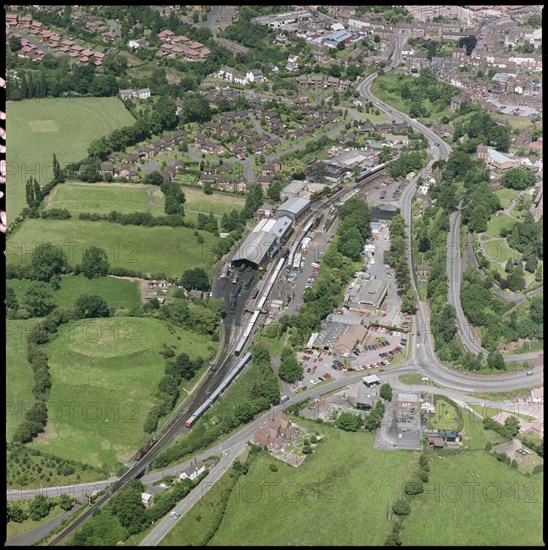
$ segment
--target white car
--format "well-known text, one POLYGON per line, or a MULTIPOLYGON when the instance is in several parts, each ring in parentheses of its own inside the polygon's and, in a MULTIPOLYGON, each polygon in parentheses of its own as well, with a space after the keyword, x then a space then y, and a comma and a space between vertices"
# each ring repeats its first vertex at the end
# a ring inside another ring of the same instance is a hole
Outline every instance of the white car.
POLYGON ((420 348, 420 343, 417 343, 416 346, 418 348, 420 348))
POLYGON ((320 267, 320 264, 316 262, 312 262, 311 265, 311 267, 320 267))

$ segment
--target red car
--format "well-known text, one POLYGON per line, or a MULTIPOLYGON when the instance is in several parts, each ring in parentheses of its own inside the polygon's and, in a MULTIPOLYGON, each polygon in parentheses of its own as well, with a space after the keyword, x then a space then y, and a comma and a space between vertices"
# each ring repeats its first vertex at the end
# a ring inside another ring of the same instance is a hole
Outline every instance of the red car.
POLYGON ((323 378, 327 379, 331 378, 331 375, 329 373, 325 373, 323 376, 323 378))
POLYGON ((386 370, 384 368, 380 368, 379 371, 379 372, 383 372, 386 370))

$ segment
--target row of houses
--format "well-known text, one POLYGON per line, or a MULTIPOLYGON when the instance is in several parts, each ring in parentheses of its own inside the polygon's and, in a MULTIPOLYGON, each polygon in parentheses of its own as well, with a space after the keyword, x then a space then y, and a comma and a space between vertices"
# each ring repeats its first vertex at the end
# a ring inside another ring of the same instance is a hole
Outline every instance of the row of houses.
MULTIPOLYGON (((74 40, 64 39, 58 34, 46 28, 42 22, 32 20, 31 16, 24 16, 19 18, 17 13, 11 13, 6 15, 6 20, 9 30, 16 27, 22 29, 34 37, 36 41, 41 42, 46 46, 58 53, 66 54, 74 60, 84 64, 93 60, 94 65, 98 67, 102 65, 106 54, 102 52, 95 51, 78 45, 74 40)), ((21 38, 22 49, 17 53, 19 57, 41 61, 47 50, 47 47, 41 47, 35 43, 25 38, 21 38)))
POLYGON ((298 76, 295 80, 298 85, 303 86, 313 87, 317 86, 322 87, 325 89, 332 88, 338 91, 343 92, 349 90, 353 83, 347 79, 340 79, 336 77, 330 76, 326 78, 322 75, 312 76, 304 74, 298 76))
POLYGON ((164 43, 160 46, 159 53, 172 58, 183 57, 188 60, 202 60, 208 57, 212 52, 200 42, 191 40, 191 39, 185 36, 178 36, 173 32, 168 29, 158 33, 158 36, 164 43))

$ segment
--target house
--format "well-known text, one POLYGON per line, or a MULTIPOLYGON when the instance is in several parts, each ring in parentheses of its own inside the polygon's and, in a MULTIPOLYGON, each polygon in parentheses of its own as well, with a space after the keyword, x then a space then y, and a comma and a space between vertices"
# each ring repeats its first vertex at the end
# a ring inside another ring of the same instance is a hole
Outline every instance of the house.
POLYGON ((175 36, 175 33, 168 29, 158 33, 158 38, 163 41, 166 42, 171 42, 172 37, 175 36))
POLYGON ((417 278, 421 281, 427 281, 428 279, 429 274, 430 270, 429 266, 425 264, 421 264, 417 265, 416 270, 417 278))
POLYGON ((260 83, 265 81, 265 78, 263 74, 260 70, 254 69, 252 70, 247 72, 246 74, 246 78, 248 82, 256 83, 260 83))
POLYGON ((206 469, 205 465, 202 465, 198 468, 194 467, 190 467, 180 473, 179 478, 179 480, 188 479, 186 478, 193 480, 206 470, 204 469, 206 469))
POLYGON ((115 174, 115 169, 114 165, 110 162, 106 161, 102 162, 101 161, 99 173, 102 175, 111 174, 113 177, 115 174))
POLYGON ((152 502, 152 495, 148 493, 141 493, 141 496, 142 502, 145 507, 149 507, 152 502))
POLYGON ((128 47, 132 49, 135 49, 144 48, 148 47, 148 43, 146 39, 144 38, 140 38, 142 39, 138 39, 130 40, 128 43, 128 47))
POLYGON ((444 447, 445 446, 444 439, 440 436, 435 436, 429 435, 428 438, 428 442, 429 446, 435 449, 440 449, 444 447))
POLYGON ((265 423, 253 436, 253 442, 263 446, 270 450, 283 450, 289 444, 295 442, 298 437, 298 433, 293 425, 285 415, 281 409, 273 418, 265 423))

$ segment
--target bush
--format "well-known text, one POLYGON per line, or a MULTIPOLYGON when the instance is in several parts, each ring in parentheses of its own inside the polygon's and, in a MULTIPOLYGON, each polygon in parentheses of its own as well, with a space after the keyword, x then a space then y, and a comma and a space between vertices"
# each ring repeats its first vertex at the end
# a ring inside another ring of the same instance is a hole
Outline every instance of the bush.
POLYGON ((277 472, 278 470, 278 468, 276 464, 270 464, 269 469, 273 472, 277 472))
POLYGON ((543 471, 543 465, 541 464, 537 464, 533 469, 533 474, 535 474, 543 471))
POLYGON ((410 506, 407 502, 402 500, 397 500, 393 505, 392 509, 395 514, 399 516, 404 516, 409 514, 410 512, 410 506))
POLYGON ((416 479, 405 483, 404 488, 404 492, 409 495, 416 495, 422 493, 424 490, 424 486, 421 480, 420 479, 416 479))

